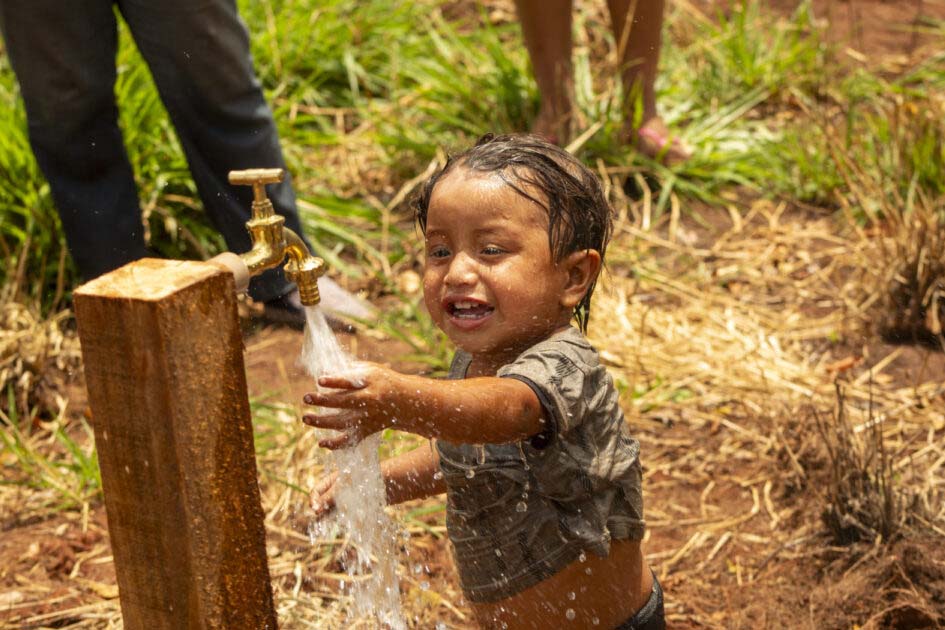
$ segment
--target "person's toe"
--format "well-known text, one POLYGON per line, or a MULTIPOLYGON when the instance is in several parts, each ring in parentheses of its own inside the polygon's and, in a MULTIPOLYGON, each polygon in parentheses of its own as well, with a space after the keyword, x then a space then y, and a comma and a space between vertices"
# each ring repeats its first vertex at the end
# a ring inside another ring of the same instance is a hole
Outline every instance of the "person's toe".
POLYGON ((650 158, 671 166, 684 162, 692 157, 692 151, 681 138, 672 134, 661 119, 657 117, 647 122, 637 130, 635 142, 637 149, 650 158))

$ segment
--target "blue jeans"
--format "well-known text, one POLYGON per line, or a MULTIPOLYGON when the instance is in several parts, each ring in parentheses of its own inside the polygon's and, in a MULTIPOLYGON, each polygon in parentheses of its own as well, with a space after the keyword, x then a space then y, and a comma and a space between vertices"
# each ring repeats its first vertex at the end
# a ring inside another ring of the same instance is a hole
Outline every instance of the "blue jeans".
MULTIPOLYGON (((232 251, 245 252, 251 247, 244 225, 250 216, 251 188, 230 186, 226 176, 230 170, 260 167, 285 167, 276 128, 252 65, 248 32, 231 0, 0 0, 0 30, 25 103, 31 147, 50 186, 73 259, 87 280, 149 254, 144 242, 141 214, 134 179, 119 127, 114 91, 116 77, 117 23, 115 8, 121 13, 146 61, 178 135, 207 214, 232 251)), ((286 217, 286 225, 302 235, 291 182, 267 187, 276 211, 286 217)), ((255 278, 249 291, 255 299, 269 300, 287 293, 292 288, 277 269, 255 278)))

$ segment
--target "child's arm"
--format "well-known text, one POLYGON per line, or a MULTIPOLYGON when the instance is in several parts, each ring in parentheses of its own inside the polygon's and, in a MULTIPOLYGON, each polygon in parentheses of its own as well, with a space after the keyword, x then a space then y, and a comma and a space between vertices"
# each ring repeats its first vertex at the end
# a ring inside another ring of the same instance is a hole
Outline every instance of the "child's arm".
POLYGON ((356 443, 366 436, 389 427, 425 436, 461 443, 504 443, 522 439, 540 433, 544 427, 543 411, 537 396, 529 386, 518 380, 509 378, 483 377, 460 380, 441 380, 402 374, 377 364, 359 364, 357 374, 320 377, 319 385, 336 391, 309 392, 304 399, 307 404, 341 410, 337 413, 304 415, 303 421, 310 425, 344 432, 341 436, 322 440, 319 445, 333 449, 356 443))
MULTIPOLYGON (((431 442, 421 447, 382 462, 381 467, 386 489, 387 503, 391 505, 414 499, 423 498, 446 491, 445 481, 436 479, 435 474, 439 467, 438 457, 431 442)), ((311 494, 311 503, 317 519, 323 517, 334 508, 334 486, 337 479, 337 472, 319 480, 311 494)))

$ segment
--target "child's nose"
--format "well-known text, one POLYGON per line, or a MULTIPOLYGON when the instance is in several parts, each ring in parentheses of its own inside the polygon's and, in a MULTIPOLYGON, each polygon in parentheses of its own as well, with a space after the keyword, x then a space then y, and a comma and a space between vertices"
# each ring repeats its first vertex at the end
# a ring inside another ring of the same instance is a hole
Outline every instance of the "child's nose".
POLYGON ((470 257, 462 253, 453 256, 444 280, 447 285, 461 285, 470 284, 475 281, 474 261, 470 257))

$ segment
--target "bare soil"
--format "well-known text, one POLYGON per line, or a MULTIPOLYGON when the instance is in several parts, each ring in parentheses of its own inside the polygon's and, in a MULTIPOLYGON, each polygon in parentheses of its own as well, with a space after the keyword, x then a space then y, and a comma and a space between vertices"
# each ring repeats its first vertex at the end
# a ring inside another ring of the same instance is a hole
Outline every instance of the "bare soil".
MULTIPOLYGON (((791 483, 787 460, 773 471, 771 457, 745 459, 743 455, 700 461, 692 452, 725 452, 729 428, 711 422, 696 430, 684 418, 655 412, 630 420, 644 447, 645 485, 650 526, 645 552, 664 587, 670 628, 771 628, 846 629, 854 627, 909 629, 942 627, 945 616, 945 549, 940 538, 904 538, 887 545, 836 545, 827 538, 815 508, 824 498, 791 483)), ((117 592, 103 505, 96 504, 87 517, 68 512, 44 519, 15 514, 3 518, 0 542, 0 628, 88 626, 89 607, 117 615, 117 592)), ((297 360, 302 344, 302 333, 288 328, 262 327, 247 321, 244 353, 250 396, 297 403, 312 384, 297 360)), ((410 544, 400 552, 406 566, 401 587, 411 608, 431 606, 427 599, 434 596, 451 602, 450 628, 472 628, 468 610, 462 602, 447 540, 414 530, 410 544)), ((837 347, 833 356, 838 360, 853 356, 852 366, 861 369, 896 354, 883 371, 890 387, 945 380, 945 354, 917 346, 895 346, 866 340, 837 347)), ((357 358, 386 363, 414 373, 419 367, 404 360, 409 350, 403 343, 339 331, 340 342, 357 358)), ((707 246, 731 225, 726 213, 704 207, 697 221, 682 222, 695 247, 707 246)), ((307 516, 299 514, 290 524, 297 534, 270 531, 270 545, 302 550, 307 516)), ((340 582, 314 570, 302 588, 314 594, 340 592, 340 582)), ((751 413, 734 409, 726 416, 748 431, 763 433, 773 429, 751 413)), ((827 470, 813 454, 798 454, 809 474, 827 481, 827 470)), ((72 409, 81 414, 85 408, 81 387, 72 386, 72 409)), ((435 512, 418 520, 435 527, 443 513, 435 512)), ((792 221, 810 220, 807 211, 798 210, 792 221)), ((794 419, 782 418, 788 431, 794 419)), ((341 574, 340 565, 328 568, 341 574)))
MULTIPOLYGON (((931 22, 945 20, 945 3, 940 0, 875 0, 871 1, 849 0, 842 2, 827 0, 815 0, 814 5, 816 14, 827 20, 831 26, 831 35, 836 41, 845 43, 855 51, 873 58, 891 57, 895 59, 911 59, 926 46, 940 44, 927 28, 931 22)), ((776 7, 791 7, 791 0, 775 0, 772 4, 776 7)))
MULTIPOLYGON (((940 45, 939 37, 928 28, 933 22, 945 20, 945 0, 812 0, 814 17, 829 24, 826 34, 829 41, 837 45, 849 61, 874 65, 903 66, 916 59, 926 47, 940 45)), ((767 0, 766 4, 780 15, 789 15, 802 4, 800 0, 767 0)), ((694 0, 694 4, 710 15, 717 10, 725 10, 734 4, 731 0, 694 0)))

